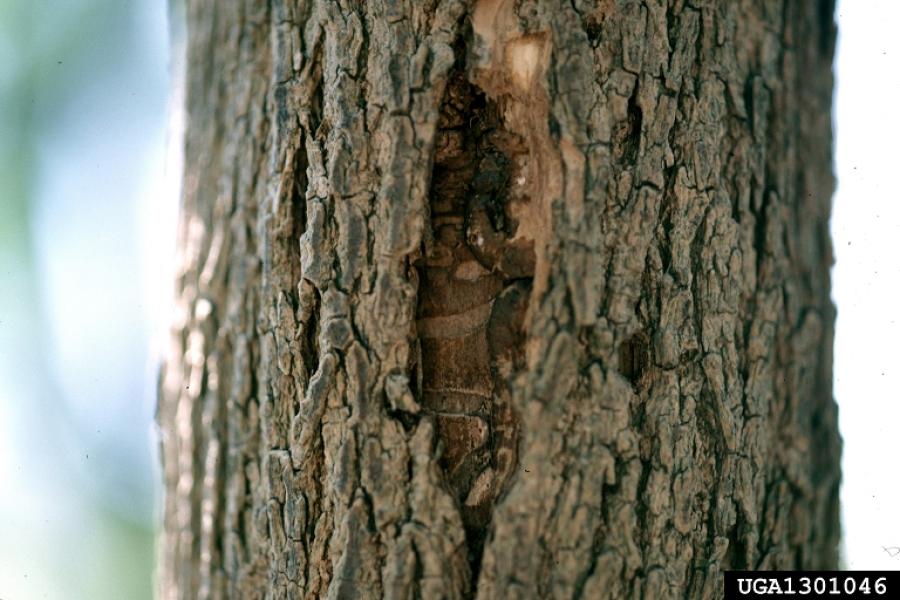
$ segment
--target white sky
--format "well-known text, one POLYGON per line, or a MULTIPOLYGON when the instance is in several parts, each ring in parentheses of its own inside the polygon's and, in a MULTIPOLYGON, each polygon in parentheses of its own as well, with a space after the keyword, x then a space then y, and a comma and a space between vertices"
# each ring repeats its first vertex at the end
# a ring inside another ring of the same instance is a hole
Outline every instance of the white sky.
POLYGON ((900 569, 900 483, 898 463, 900 444, 900 372, 898 344, 900 337, 900 201, 896 176, 899 170, 897 147, 900 142, 900 37, 897 30, 900 5, 896 0, 843 0, 838 7, 839 42, 836 65, 837 82, 835 100, 837 189, 832 220, 836 262, 833 272, 833 294, 838 310, 835 352, 835 395, 839 404, 841 429, 844 440, 842 501, 847 569, 900 569))

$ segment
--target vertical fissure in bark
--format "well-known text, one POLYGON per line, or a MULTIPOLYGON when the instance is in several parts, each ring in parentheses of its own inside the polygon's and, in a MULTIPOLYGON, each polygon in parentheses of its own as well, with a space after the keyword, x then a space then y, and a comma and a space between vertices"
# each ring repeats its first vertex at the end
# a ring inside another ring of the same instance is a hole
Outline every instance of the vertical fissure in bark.
POLYGON ((305 346, 301 355, 304 359, 307 373, 311 375, 316 372, 321 359, 318 339, 319 333, 319 320, 311 317, 317 314, 320 308, 321 302, 320 294, 317 288, 307 283, 304 287, 307 297, 303 303, 304 311, 301 315, 301 324, 303 331, 305 346))
POLYGON ((639 93, 638 84, 635 85, 631 95, 628 99, 627 108, 627 118, 621 124, 615 140, 619 158, 625 165, 632 165, 636 162, 640 146, 640 140, 642 125, 643 114, 638 102, 638 95, 639 93))
MULTIPOLYGON (((301 254, 299 242, 306 228, 306 202, 305 197, 308 184, 308 179, 306 173, 307 163, 305 155, 305 149, 301 143, 300 149, 296 152, 294 160, 293 181, 290 197, 292 235, 292 250, 297 258, 301 254)), ((299 308, 295 302, 294 309, 299 308)))
POLYGON ((642 331, 623 341, 619 348, 619 372, 632 384, 636 392, 641 377, 650 362, 649 349, 650 349, 648 336, 642 331))
MULTIPOLYGON (((447 485, 458 503, 466 532, 473 583, 475 587, 492 509, 515 470, 518 421, 511 406, 509 379, 524 361, 524 318, 534 266, 532 243, 515 239, 517 222, 510 205, 517 195, 512 186, 523 184, 522 164, 525 151, 522 139, 504 128, 500 107, 467 79, 463 66, 459 64, 450 76, 442 104, 429 197, 431 231, 426 239, 424 256, 417 261, 419 276, 417 319, 421 359, 421 402, 426 413, 435 419, 440 458, 447 485)), ((458 64, 465 52, 457 48, 458 64)))

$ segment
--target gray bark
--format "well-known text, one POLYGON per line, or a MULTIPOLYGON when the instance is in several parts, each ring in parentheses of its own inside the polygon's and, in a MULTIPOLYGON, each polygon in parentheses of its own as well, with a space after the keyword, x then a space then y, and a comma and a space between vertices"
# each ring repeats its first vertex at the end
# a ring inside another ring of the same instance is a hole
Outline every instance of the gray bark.
POLYGON ((159 418, 166 491, 160 586, 162 598, 720 598, 724 569, 834 568, 837 562, 840 443, 831 391, 832 304, 829 300, 833 11, 832 1, 431 0, 420 2, 244 1, 189 0, 186 151, 176 318, 160 384, 159 418))

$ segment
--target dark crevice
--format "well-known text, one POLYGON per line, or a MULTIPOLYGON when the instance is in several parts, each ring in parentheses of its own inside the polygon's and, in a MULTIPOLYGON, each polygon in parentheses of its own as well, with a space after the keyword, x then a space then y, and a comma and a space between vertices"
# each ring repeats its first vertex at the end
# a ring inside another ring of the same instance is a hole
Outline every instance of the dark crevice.
POLYGON ((621 343, 619 349, 619 372, 630 382, 636 393, 638 392, 639 383, 642 376, 650 363, 650 349, 649 338, 645 332, 640 331, 621 343))
POLYGON ((321 39, 312 50, 312 61, 314 72, 311 76, 311 81, 315 81, 315 86, 308 98, 305 107, 308 117, 308 136, 317 141, 322 141, 327 133, 323 128, 325 103, 324 96, 324 90, 325 84, 323 72, 323 60, 324 54, 323 43, 321 39))
POLYGON ((321 299, 319 290, 314 286, 310 286, 313 297, 313 305, 308 311, 310 317, 304 324, 305 350, 303 354, 306 370, 311 375, 317 371, 320 360, 320 350, 318 338, 319 330, 319 324, 317 316, 321 305, 321 299))
POLYGON ((300 243, 301 236, 305 233, 307 224, 306 219, 306 192, 308 183, 306 171, 308 167, 305 153, 305 149, 302 145, 295 153, 293 164, 293 184, 290 196, 291 222, 292 229, 291 242, 296 256, 301 256, 300 243))
POLYGON ((767 245, 768 215, 771 196, 773 192, 767 190, 762 193, 762 203, 758 211, 755 211, 755 220, 753 234, 753 245, 756 256, 756 269, 757 287, 761 287, 763 271, 763 263, 765 259, 767 251, 767 245))
POLYGON ((618 124, 613 135, 613 147, 616 158, 627 165, 635 165, 639 153, 643 118, 642 111, 637 100, 639 86, 636 84, 627 104, 627 117, 624 122, 618 124))
POLYGON ((755 117, 755 110, 753 90, 755 78, 752 74, 746 78, 743 90, 743 99, 745 110, 747 117, 747 121, 751 134, 754 132, 754 127, 758 127, 758 124, 754 121, 755 117))
POLYGON ((584 29, 591 47, 597 48, 602 40, 602 25, 597 19, 592 16, 584 20, 584 29))
POLYGON ((728 569, 735 570, 748 568, 748 556, 744 536, 746 523, 744 515, 741 510, 736 510, 735 523, 728 533, 728 547, 723 558, 723 566, 728 569))
POLYGON ((816 9, 817 13, 819 49, 823 57, 831 58, 834 50, 834 45, 836 26, 834 17, 835 9, 835 0, 818 0, 816 9))

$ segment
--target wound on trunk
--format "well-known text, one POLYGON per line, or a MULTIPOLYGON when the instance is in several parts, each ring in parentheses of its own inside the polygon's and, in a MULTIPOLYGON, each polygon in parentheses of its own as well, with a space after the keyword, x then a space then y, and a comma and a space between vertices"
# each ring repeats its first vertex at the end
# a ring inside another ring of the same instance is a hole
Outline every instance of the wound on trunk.
POLYGON ((442 107, 430 189, 431 229, 423 258, 418 261, 419 279, 417 326, 421 351, 421 405, 435 420, 442 467, 449 487, 459 503, 475 575, 494 505, 509 483, 516 464, 518 422, 511 405, 510 378, 524 364, 524 320, 534 269, 533 243, 516 237, 516 205, 529 201, 525 194, 528 154, 521 138, 504 129, 499 108, 467 80, 461 67, 450 76, 442 107))

